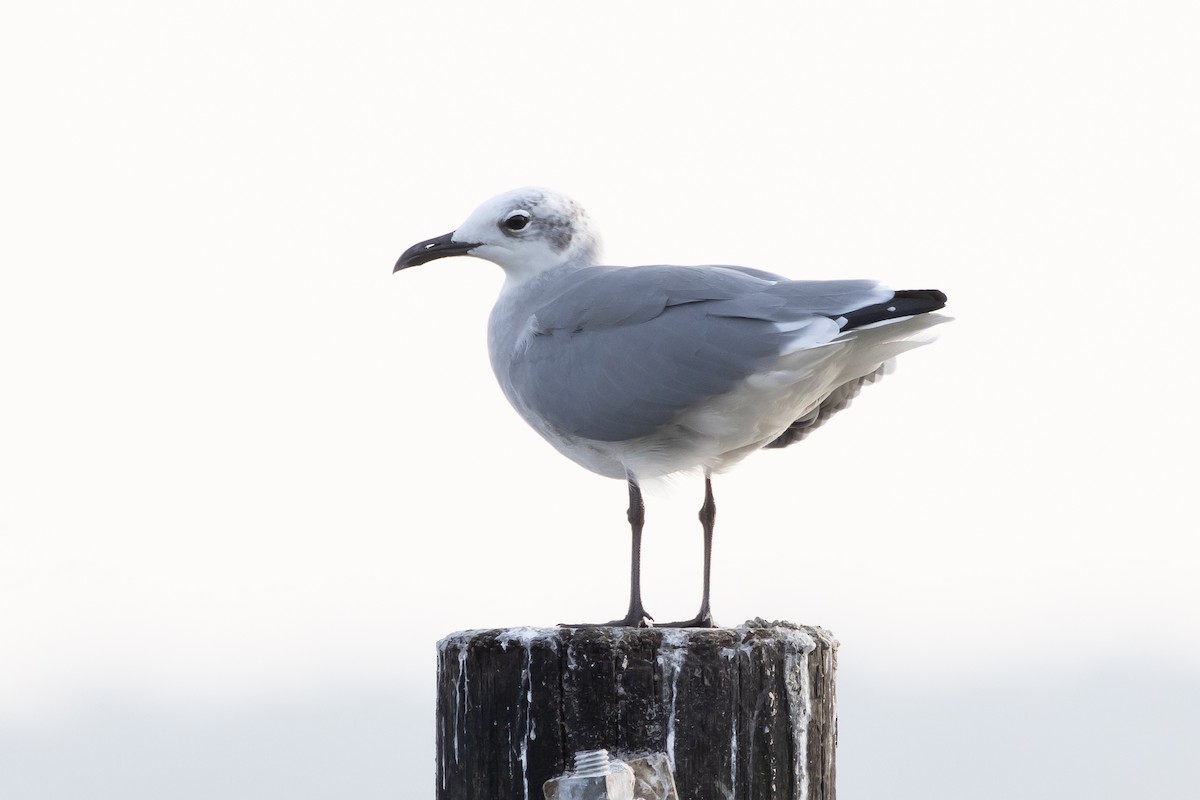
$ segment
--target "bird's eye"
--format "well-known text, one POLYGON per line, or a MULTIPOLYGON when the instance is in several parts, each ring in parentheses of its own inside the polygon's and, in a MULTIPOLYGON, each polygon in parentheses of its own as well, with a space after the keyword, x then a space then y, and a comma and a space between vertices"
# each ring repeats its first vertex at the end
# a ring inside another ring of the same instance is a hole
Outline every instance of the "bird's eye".
POLYGON ((513 213, 504 220, 503 224, 505 228, 511 231, 519 231, 525 228, 528 224, 530 220, 530 213, 523 211, 519 211, 513 213))

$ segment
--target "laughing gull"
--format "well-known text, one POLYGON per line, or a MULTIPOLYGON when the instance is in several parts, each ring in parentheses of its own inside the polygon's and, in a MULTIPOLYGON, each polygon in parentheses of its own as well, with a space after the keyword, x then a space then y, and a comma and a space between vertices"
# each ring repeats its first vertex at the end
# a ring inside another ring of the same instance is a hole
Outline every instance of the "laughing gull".
POLYGON ((711 478, 756 450, 794 444, 846 406, 864 384, 876 381, 896 355, 929 341, 922 333, 948 318, 930 313, 945 306, 946 296, 937 290, 894 291, 869 280, 803 281, 740 266, 599 266, 598 239, 584 210, 574 201, 548 189, 530 187, 501 194, 478 207, 456 231, 415 244, 399 257, 394 272, 449 256, 471 255, 498 264, 507 274, 488 324, 490 362, 504 394, 526 422, 560 452, 594 473, 627 481, 632 542, 630 605, 626 616, 603 625, 644 626, 653 622, 641 603, 640 548, 645 513, 639 482, 683 471, 703 471, 706 495, 700 511, 704 543, 703 592, 698 616, 670 627, 715 627, 710 608, 710 561, 715 512, 711 478))

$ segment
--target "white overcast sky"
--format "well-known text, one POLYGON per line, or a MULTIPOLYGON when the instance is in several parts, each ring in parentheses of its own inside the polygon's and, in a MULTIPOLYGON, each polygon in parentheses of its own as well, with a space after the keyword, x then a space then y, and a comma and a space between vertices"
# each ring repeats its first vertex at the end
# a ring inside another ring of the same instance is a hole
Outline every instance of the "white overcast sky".
MULTIPOLYGON (((0 797, 334 798, 431 796, 434 641, 453 630, 617 617, 628 598, 624 487, 568 463, 522 424, 493 383, 483 331, 501 271, 485 262, 454 258, 392 276, 394 258, 413 242, 449 231, 486 197, 525 184, 549 185, 581 200, 603 233, 609 263, 737 263, 807 278, 859 277, 948 292, 954 324, 800 447, 755 455, 718 481, 713 610, 726 625, 758 615, 826 626, 841 639, 843 796, 987 797, 1008 787, 996 764, 1025 763, 1024 797, 1127 797, 1135 773, 1162 781, 1157 797, 1185 796, 1178 758, 1200 744, 1165 734, 1198 699, 1200 584, 1196 579, 1197 377, 1194 324, 1200 292, 1200 12, 1189 2, 913 2, 692 3, 36 3, 4 10, 0 23, 0 583, 0 797), (1075 752, 1036 766, 1007 747, 1035 727, 1086 750, 1105 723, 1144 746, 1091 786, 1097 765, 1075 752), (917 730, 963 731, 945 765, 924 763, 917 730), (1005 695, 1045 699, 1003 728, 1005 695), (1166 698, 1131 700, 1144 687, 1181 687, 1166 698), (923 776, 896 784, 888 757, 923 776), (354 740, 353 756, 330 757, 327 742, 354 740), (112 769, 123 757, 161 768, 112 769)), ((700 586, 699 480, 687 477, 649 495, 644 574, 647 608, 662 620, 693 614, 700 586)))

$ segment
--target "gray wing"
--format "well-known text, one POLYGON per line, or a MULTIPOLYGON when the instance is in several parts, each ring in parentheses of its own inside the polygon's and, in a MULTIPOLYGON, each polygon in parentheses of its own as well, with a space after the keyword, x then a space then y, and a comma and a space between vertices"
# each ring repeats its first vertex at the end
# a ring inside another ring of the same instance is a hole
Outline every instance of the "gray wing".
POLYGON ((576 274, 567 287, 536 309, 508 369, 511 386, 521 403, 563 434, 603 441, 623 441, 652 433, 692 405, 728 391, 782 353, 806 326, 818 328, 824 342, 838 335, 838 325, 831 319, 854 309, 888 299, 892 293, 870 281, 790 281, 767 273, 730 267, 652 267, 592 268, 576 274))

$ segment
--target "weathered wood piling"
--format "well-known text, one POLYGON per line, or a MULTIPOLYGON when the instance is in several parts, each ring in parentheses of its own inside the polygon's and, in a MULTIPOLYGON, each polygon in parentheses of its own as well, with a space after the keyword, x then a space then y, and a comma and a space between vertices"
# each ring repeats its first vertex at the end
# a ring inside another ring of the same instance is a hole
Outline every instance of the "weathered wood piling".
POLYGON ((835 697, 836 641, 820 627, 774 626, 717 629, 527 628, 460 632, 439 643, 437 721, 437 800, 542 800, 542 783, 568 770, 574 752, 603 749, 622 757, 663 751, 671 763, 680 797, 689 800, 834 800, 836 726, 835 697))

